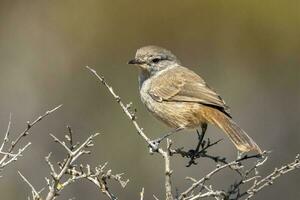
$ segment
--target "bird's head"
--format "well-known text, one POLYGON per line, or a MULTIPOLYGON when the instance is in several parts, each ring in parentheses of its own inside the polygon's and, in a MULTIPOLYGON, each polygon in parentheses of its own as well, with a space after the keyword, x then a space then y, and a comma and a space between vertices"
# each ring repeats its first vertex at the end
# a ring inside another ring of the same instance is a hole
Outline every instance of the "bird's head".
POLYGON ((137 50, 135 57, 135 58, 129 61, 128 64, 133 64, 139 66, 142 71, 146 71, 151 75, 157 74, 156 73, 171 66, 178 65, 180 64, 180 62, 175 55, 170 52, 170 51, 160 47, 156 46, 146 46, 137 50))

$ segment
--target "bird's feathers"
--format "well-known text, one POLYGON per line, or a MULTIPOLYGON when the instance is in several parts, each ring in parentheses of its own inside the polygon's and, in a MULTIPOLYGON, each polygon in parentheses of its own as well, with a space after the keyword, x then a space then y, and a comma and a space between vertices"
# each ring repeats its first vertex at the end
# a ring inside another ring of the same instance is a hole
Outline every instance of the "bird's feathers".
POLYGON ((215 91, 208 87, 204 80, 198 75, 189 69, 184 67, 177 66, 172 68, 168 69, 164 72, 160 73, 157 77, 153 78, 151 85, 155 85, 155 87, 150 86, 149 95, 155 100, 160 102, 163 101, 175 101, 194 102, 203 104, 208 106, 213 107, 223 112, 230 117, 229 108, 222 99, 215 91))

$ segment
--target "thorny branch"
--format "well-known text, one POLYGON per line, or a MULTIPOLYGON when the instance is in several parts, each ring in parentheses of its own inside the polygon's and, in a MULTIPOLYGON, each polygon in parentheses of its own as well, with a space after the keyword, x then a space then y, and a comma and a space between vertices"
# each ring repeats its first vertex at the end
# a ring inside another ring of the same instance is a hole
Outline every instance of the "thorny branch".
MULTIPOLYGON (((165 185, 166 199, 169 200, 173 199, 180 200, 192 200, 212 197, 218 200, 221 199, 239 199, 245 195, 248 199, 252 198, 256 193, 265 187, 271 185, 275 179, 284 174, 299 168, 299 154, 292 163, 283 166, 279 169, 275 169, 272 173, 264 178, 258 175, 259 173, 258 168, 262 166, 266 161, 268 157, 267 154, 269 152, 264 152, 263 155, 254 155, 250 156, 246 155, 239 157, 234 161, 228 162, 225 157, 215 156, 210 155, 207 153, 207 149, 215 145, 220 141, 212 142, 208 139, 204 141, 204 134, 198 134, 198 139, 199 141, 195 149, 184 151, 183 148, 171 149, 172 142, 168 138, 167 143, 167 149, 163 150, 152 143, 150 139, 136 121, 136 111, 131 113, 131 103, 126 105, 122 102, 120 97, 116 94, 111 86, 107 84, 103 76, 101 76, 93 69, 87 66, 86 68, 107 88, 127 116, 131 121, 139 134, 146 142, 149 146, 163 157, 165 162, 165 185), (170 165, 170 157, 175 154, 177 154, 190 159, 187 166, 196 165, 195 159, 202 157, 210 158, 217 163, 216 168, 197 181, 195 178, 187 177, 187 179, 193 182, 191 186, 181 193, 173 197, 171 179, 172 171, 170 165), (227 192, 223 190, 214 189, 212 185, 205 184, 210 181, 215 175, 227 168, 229 168, 240 175, 241 179, 238 183, 234 183, 227 192), (251 169, 244 169, 246 168, 242 162, 252 158, 257 158, 256 164, 251 169), (240 185, 253 181, 253 185, 245 192, 241 194, 240 185)), ((141 193, 141 199, 144 199, 144 188, 141 193)), ((153 195, 154 199, 159 199, 154 195, 153 195)))
POLYGON ((98 75, 98 74, 95 70, 90 68, 91 67, 86 66, 86 67, 108 90, 112 95, 117 102, 121 107, 123 111, 131 121, 136 129, 138 134, 145 140, 148 145, 162 156, 165 162, 165 184, 166 198, 167 200, 171 200, 173 199, 171 183, 171 178, 172 172, 170 168, 170 152, 166 151, 161 148, 157 147, 156 145, 152 143, 149 137, 144 133, 143 128, 140 127, 136 120, 136 117, 135 112, 131 112, 130 110, 131 106, 131 103, 126 105, 122 102, 121 98, 114 92, 113 88, 109 85, 108 85, 103 76, 98 75))
POLYGON ((30 189, 31 187, 32 199, 38 200, 42 199, 40 197, 40 192, 36 191, 36 190, 32 184, 24 177, 22 173, 18 171, 18 173, 26 184, 29 185, 30 189))
POLYGON ((107 183, 108 180, 114 180, 120 184, 124 188, 129 180, 124 181, 122 178, 122 174, 112 174, 112 170, 106 170, 107 163, 97 166, 93 168, 88 164, 75 164, 79 157, 91 153, 89 149, 94 146, 93 142, 95 137, 97 137, 100 133, 96 133, 87 138, 83 143, 74 143, 73 138, 73 132, 68 125, 68 135, 65 135, 66 141, 60 140, 55 136, 51 134, 50 135, 55 141, 63 147, 67 154, 66 158, 62 161, 57 163, 57 167, 50 161, 51 153, 47 156, 45 158, 50 170, 50 174, 51 178, 45 177, 47 184, 48 192, 45 196, 45 198, 42 197, 41 193, 45 188, 38 192, 28 180, 20 173, 19 173, 23 180, 28 184, 31 189, 32 196, 31 199, 34 200, 42 200, 40 199, 52 200, 56 199, 65 187, 81 179, 85 179, 89 181, 99 188, 99 191, 106 195, 107 199, 116 200, 117 198, 109 189, 107 183))
POLYGON ((10 114, 8 125, 3 141, 0 147, 0 153, 2 157, 1 159, 0 157, 0 171, 1 171, 7 166, 18 159, 18 158, 22 156, 23 153, 26 149, 32 143, 28 142, 27 144, 15 151, 14 151, 16 147, 20 142, 22 139, 28 135, 31 128, 43 119, 54 112, 59 109, 62 105, 60 105, 51 110, 46 111, 45 113, 37 118, 32 122, 28 121, 27 124, 26 128, 19 134, 17 138, 10 143, 9 144, 10 140, 9 137, 11 133, 12 115, 10 114))
POLYGON ((187 163, 186 167, 190 167, 192 165, 197 165, 196 159, 201 158, 208 158, 218 163, 219 162, 225 164, 227 163, 225 157, 215 156, 213 156, 207 153, 207 150, 211 147, 219 143, 222 140, 218 140, 215 142, 211 142, 209 138, 206 141, 204 138, 205 133, 201 133, 201 135, 197 129, 198 141, 198 143, 195 149, 191 149, 185 152, 183 147, 169 150, 171 151, 171 155, 178 154, 182 156, 183 157, 189 158, 188 165, 187 163))
MULTIPOLYGON (((186 199, 199 199, 205 197, 209 194, 214 197, 218 197, 220 199, 227 199, 224 197, 228 196, 227 193, 221 190, 217 190, 213 191, 212 186, 208 186, 204 184, 211 179, 215 175, 219 172, 227 168, 229 168, 235 171, 242 176, 240 169, 244 168, 244 167, 241 162, 256 157, 254 156, 250 156, 244 155, 244 156, 233 161, 222 165, 217 165, 216 168, 199 180, 197 182, 194 178, 194 183, 187 189, 183 192, 182 192, 178 198, 179 200, 186 199), (199 193, 195 195, 195 189, 200 187, 199 193), (203 193, 203 189, 207 190, 205 191, 207 192, 203 193)), ((260 166, 261 165, 266 161, 267 157, 262 161, 258 161, 256 167, 260 166)), ((266 154, 266 152, 263 153, 266 154)))
POLYGON ((247 200, 253 197, 256 193, 260 191, 264 188, 273 184, 275 180, 276 179, 285 174, 296 169, 300 169, 300 154, 298 154, 295 158, 295 160, 288 164, 284 165, 278 169, 279 168, 275 168, 273 172, 266 176, 266 177, 259 179, 259 177, 254 177, 254 181, 255 180, 252 186, 248 189, 246 193, 250 195, 245 199, 247 200))

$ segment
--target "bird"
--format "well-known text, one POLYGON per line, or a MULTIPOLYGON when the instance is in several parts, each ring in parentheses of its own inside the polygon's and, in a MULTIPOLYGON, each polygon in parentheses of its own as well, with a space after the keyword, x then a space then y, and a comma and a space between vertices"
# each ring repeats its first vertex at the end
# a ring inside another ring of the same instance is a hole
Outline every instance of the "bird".
MULTIPOLYGON (((180 60, 170 51, 158 46, 150 45, 139 48, 136 52, 134 59, 130 60, 127 64, 136 65, 139 69, 139 74, 138 78, 141 101, 145 104, 147 109, 158 119, 173 129, 168 136, 175 132, 185 129, 196 129, 201 127, 203 135, 206 131, 208 123, 219 127, 229 138, 240 153, 254 151, 262 155, 262 151, 260 148, 250 136, 233 121, 229 108, 219 94, 214 91, 198 74, 186 67, 182 66, 180 60)), ((162 137, 157 141, 159 142, 166 137, 162 137)))

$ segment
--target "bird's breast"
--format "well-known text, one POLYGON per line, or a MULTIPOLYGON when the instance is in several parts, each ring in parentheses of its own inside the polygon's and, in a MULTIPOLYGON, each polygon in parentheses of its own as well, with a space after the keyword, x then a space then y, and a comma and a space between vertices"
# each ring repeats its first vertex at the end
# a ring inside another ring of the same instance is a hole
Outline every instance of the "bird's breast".
POLYGON ((148 92, 150 89, 151 83, 151 79, 146 79, 148 80, 144 80, 140 85, 140 94, 141 100, 146 106, 150 111, 154 109, 155 105, 154 104, 156 103, 149 94, 148 92))
POLYGON ((165 101, 159 102, 155 100, 150 96, 148 92, 150 88, 151 84, 151 79, 149 79, 144 81, 140 88, 140 95, 142 101, 150 112, 158 119, 163 122, 167 125, 173 128, 179 128, 177 127, 188 128, 193 128, 198 126, 203 123, 206 123, 206 120, 202 116, 201 111, 203 106, 197 103, 181 102, 171 102, 165 101))

